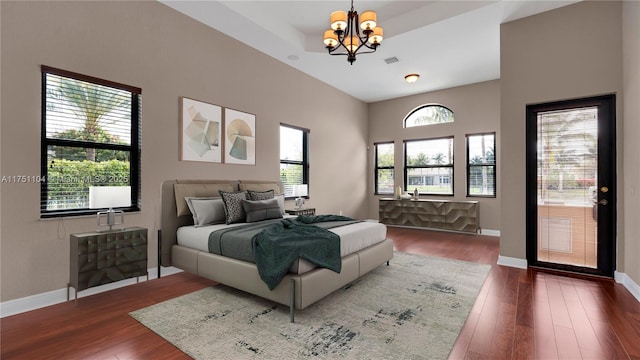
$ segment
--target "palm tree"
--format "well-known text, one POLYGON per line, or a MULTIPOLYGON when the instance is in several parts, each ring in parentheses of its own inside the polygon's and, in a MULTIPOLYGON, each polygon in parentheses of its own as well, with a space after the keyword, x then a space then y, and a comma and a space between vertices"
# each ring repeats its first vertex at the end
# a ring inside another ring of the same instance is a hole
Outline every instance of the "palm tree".
MULTIPOLYGON (((481 156, 477 156, 471 161, 475 161, 476 164, 484 165, 490 163, 495 163, 495 158, 494 149, 495 148, 491 147, 487 150, 486 145, 487 136, 490 136, 495 142, 494 135, 480 135, 481 145, 481 156)), ((483 166, 481 171, 482 181, 482 194, 488 194, 488 185, 487 180, 488 178, 487 167, 483 166)), ((475 162, 471 162, 472 164, 475 162)))
POLYGON ((453 112, 447 108, 443 106, 437 105, 427 105, 418 110, 417 112, 419 115, 415 117, 414 124, 417 125, 425 125, 443 123, 449 122, 453 122, 453 112))
MULTIPOLYGON (((51 91, 52 95, 71 105, 70 109, 77 118, 85 121, 82 130, 76 132, 76 137, 72 140, 95 141, 101 141, 106 133, 103 129, 104 116, 117 109, 123 107, 128 107, 131 100, 126 93, 108 87, 66 78, 61 78, 59 87, 51 91)), ((87 148, 86 159, 90 161, 96 161, 96 153, 94 148, 87 148)))
POLYGON ((429 164, 430 160, 424 153, 420 153, 414 158, 410 158, 409 161, 409 165, 416 166, 424 166, 429 164))
MULTIPOLYGON (((444 164, 445 156, 443 153, 438 153, 433 155, 432 154, 432 159, 435 163, 436 165, 440 165, 444 164)), ((440 168, 438 168, 437 174, 438 172, 437 181, 437 185, 440 186, 441 186, 440 175, 440 168)))

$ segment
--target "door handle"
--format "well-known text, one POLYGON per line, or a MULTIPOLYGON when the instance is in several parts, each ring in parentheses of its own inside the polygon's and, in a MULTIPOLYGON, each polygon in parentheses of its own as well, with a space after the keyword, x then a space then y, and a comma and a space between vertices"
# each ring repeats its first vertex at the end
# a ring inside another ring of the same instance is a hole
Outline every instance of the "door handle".
POLYGON ((609 189, 607 188, 609 187, 604 186, 600 188, 601 192, 606 193, 607 193, 609 189))
POLYGON ((608 204, 608 200, 604 199, 602 199, 598 201, 598 204, 602 205, 606 205, 608 204))

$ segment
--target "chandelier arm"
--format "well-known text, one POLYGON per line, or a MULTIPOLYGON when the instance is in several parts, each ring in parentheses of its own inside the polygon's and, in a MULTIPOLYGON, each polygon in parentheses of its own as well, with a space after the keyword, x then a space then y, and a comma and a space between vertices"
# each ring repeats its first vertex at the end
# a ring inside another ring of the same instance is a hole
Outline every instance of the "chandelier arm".
MULTIPOLYGON (((361 42, 357 49, 352 54, 363 54, 372 53, 376 51, 379 44, 375 45, 369 45, 368 42, 361 42), (364 47, 371 51, 358 52, 364 47)), ((349 55, 350 52, 344 43, 339 39, 339 45, 331 48, 327 48, 330 55, 349 55), (347 51, 344 53, 334 53, 339 50, 347 51)))
MULTIPOLYGON (((329 52, 329 55, 343 55, 347 56, 351 55, 348 53, 341 52, 343 53, 341 53, 329 52)), ((366 51, 357 53, 357 55, 364 54, 372 53, 376 51, 370 50, 370 51, 366 51)))
POLYGON ((376 51, 379 44, 371 44, 371 45, 367 43, 363 43, 362 45, 367 48, 371 50, 372 51, 365 52, 368 53, 374 52, 376 51))
POLYGON ((329 49, 328 51, 330 55, 349 55, 348 53, 342 52, 335 52, 340 49, 336 47, 332 49, 329 49))
POLYGON ((375 49, 371 49, 367 51, 357 52, 357 55, 363 54, 374 53, 375 51, 375 49))
MULTIPOLYGON (((339 55, 337 54, 332 54, 335 51, 340 49, 341 48, 348 52, 350 51, 348 49, 344 42, 344 36, 338 36, 338 45, 332 48, 329 48, 329 52, 330 54, 335 55, 339 55)), ((345 54, 343 55, 348 55, 346 54, 345 54)))

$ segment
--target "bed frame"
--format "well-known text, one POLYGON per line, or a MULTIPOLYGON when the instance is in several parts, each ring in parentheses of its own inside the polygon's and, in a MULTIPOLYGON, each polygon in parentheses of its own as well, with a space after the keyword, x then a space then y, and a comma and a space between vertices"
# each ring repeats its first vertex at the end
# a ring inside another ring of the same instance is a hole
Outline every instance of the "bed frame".
MULTIPOLYGON (((287 306, 290 310, 290 321, 294 322, 295 309, 301 310, 386 262, 388 264, 393 255, 393 242, 388 239, 342 258, 342 269, 339 274, 324 268, 317 268, 302 274, 289 273, 276 288, 270 290, 260 278, 255 264, 188 248, 177 244, 176 231, 178 227, 194 224, 191 214, 178 216, 174 184, 208 184, 201 187, 209 186, 214 188, 217 186, 232 187, 235 191, 244 190, 265 191, 273 188, 276 193, 282 193, 282 183, 278 181, 230 180, 166 180, 162 184, 161 229, 158 231, 159 263, 163 266, 173 266, 186 271, 287 306)), ((202 185, 180 185, 179 202, 186 186, 195 190, 187 190, 191 196, 218 196, 217 191, 196 189, 202 185)))

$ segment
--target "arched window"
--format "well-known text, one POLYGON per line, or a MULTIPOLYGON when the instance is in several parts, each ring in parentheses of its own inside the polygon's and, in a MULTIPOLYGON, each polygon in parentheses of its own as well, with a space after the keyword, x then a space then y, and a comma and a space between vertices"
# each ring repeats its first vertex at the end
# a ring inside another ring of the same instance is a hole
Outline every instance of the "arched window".
POLYGON ((438 104, 427 104, 418 107, 411 111, 404 119, 404 128, 419 126, 454 122, 454 116, 453 111, 446 107, 438 104))

